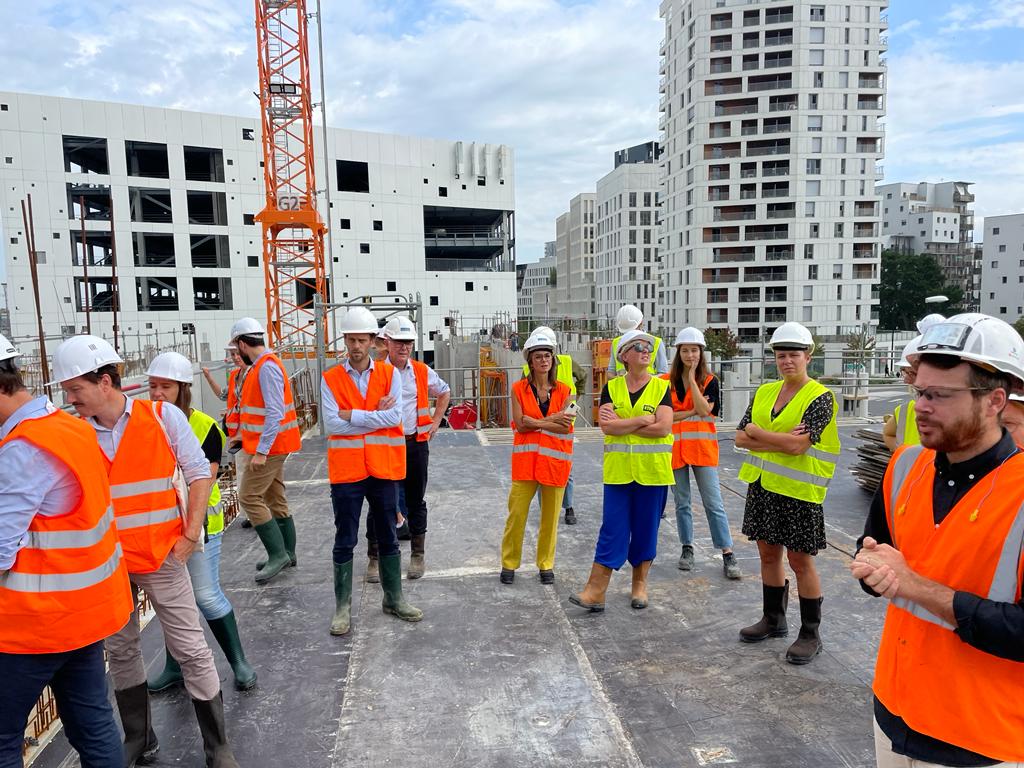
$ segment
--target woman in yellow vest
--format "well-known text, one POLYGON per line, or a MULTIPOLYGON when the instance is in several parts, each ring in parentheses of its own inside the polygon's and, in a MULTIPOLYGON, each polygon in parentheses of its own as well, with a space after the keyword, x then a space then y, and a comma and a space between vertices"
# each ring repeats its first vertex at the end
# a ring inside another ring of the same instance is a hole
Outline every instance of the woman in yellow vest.
POLYGON ((822 598, 821 583, 812 557, 826 546, 823 503, 840 451, 834 394, 806 373, 815 344, 811 333, 799 323, 786 322, 775 331, 770 342, 782 380, 762 384, 755 393, 754 400, 737 426, 736 445, 751 452, 740 471, 739 478, 749 483, 742 532, 758 544, 763 585, 763 616, 756 624, 741 629, 740 638, 747 643, 788 635, 786 616, 789 583, 784 573, 783 550, 796 576, 800 601, 801 628, 797 639, 788 649, 786 659, 793 664, 808 664, 821 650, 819 632, 822 598))
POLYGON ((654 336, 638 331, 629 331, 623 336, 616 354, 626 368, 626 375, 609 380, 602 393, 598 420, 605 437, 603 467, 604 493, 603 517, 590 577, 582 592, 569 598, 571 603, 595 612, 604 611, 605 595, 613 569, 617 570, 628 560, 632 566, 631 606, 640 610, 648 605, 647 576, 656 553, 658 530, 669 487, 674 483, 672 468, 672 407, 669 381, 652 376, 648 369, 655 344, 654 336))
MULTIPOLYGON (((234 673, 236 690, 249 690, 255 686, 258 676, 245 658, 232 605, 222 591, 219 581, 219 567, 224 521, 220 490, 216 482, 218 468, 224 449, 225 437, 215 419, 191 406, 192 363, 179 353, 167 352, 155 357, 148 369, 150 400, 171 402, 188 416, 190 424, 210 462, 214 481, 208 506, 204 548, 190 557, 187 564, 197 605, 222 649, 234 673)), ((149 681, 149 689, 155 692, 165 690, 184 681, 179 666, 168 651, 164 670, 155 678, 149 681)))
POLYGON ((696 481, 708 521, 714 546, 722 551, 724 573, 727 578, 740 579, 741 573, 732 549, 733 543, 719 485, 718 467, 719 449, 715 424, 720 412, 720 388, 717 378, 709 372, 704 352, 706 343, 703 333, 694 327, 681 329, 675 341, 676 351, 670 373, 662 377, 670 380, 673 406, 673 470, 675 481, 673 488, 678 535, 683 549, 676 567, 689 572, 694 566, 693 527, 690 474, 691 470, 696 481))
POLYGON ((573 436, 573 415, 564 410, 574 400, 568 385, 559 379, 556 369, 556 342, 553 336, 536 330, 524 344, 523 353, 529 367, 529 375, 514 385, 512 395, 514 439, 512 458, 512 484, 508 499, 508 515, 502 541, 500 581, 504 584, 513 584, 515 570, 520 566, 525 526, 532 500, 539 490, 541 513, 536 560, 541 584, 554 584, 553 568, 560 506, 572 465, 573 436))

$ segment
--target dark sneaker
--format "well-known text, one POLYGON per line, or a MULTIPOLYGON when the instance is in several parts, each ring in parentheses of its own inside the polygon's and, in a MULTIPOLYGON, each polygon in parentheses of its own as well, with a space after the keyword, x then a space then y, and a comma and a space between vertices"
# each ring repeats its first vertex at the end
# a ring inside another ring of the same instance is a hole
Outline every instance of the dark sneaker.
POLYGON ((577 519, 573 507, 568 507, 565 511, 565 525, 573 525, 577 524, 577 519))
POLYGON ((554 574, 552 570, 540 570, 539 573, 540 582, 545 585, 551 585, 555 583, 554 574))
POLYGON ((515 572, 514 570, 506 569, 502 569, 500 573, 500 580, 502 584, 512 584, 514 580, 515 572))
POLYGON ((742 575, 734 553, 731 552, 723 555, 723 568, 725 576, 729 579, 740 579, 742 575))
POLYGON ((683 545, 682 549, 682 553, 677 563, 677 569, 685 571, 691 571, 694 566, 694 551, 692 545, 683 545))

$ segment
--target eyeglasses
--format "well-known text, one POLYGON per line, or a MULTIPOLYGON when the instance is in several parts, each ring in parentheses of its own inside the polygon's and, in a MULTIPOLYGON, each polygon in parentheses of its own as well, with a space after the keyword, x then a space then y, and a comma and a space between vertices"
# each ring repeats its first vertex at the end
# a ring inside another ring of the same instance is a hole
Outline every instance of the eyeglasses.
POLYGON ((546 351, 536 351, 531 353, 531 358, 548 359, 553 359, 553 353, 546 351))
POLYGON ((412 347, 415 342, 410 340, 402 340, 390 339, 389 341, 399 347, 406 347, 404 346, 412 347))
POLYGON ((642 354, 649 353, 653 352, 653 346, 648 343, 635 343, 629 348, 642 354))
POLYGON ((989 387, 964 387, 960 388, 950 387, 934 387, 920 388, 912 385, 912 388, 918 398, 922 398, 930 402, 944 402, 949 400, 961 392, 967 392, 980 391, 985 392, 994 391, 989 387))

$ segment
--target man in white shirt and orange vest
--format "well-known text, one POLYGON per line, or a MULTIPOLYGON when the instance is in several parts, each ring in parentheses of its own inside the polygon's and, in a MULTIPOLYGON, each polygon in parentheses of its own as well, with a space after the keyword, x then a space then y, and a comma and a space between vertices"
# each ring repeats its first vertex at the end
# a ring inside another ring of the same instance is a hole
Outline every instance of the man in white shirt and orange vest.
POLYGON ((232 443, 240 442, 247 456, 239 490, 239 501, 267 552, 267 559, 257 565, 256 583, 265 583, 279 574, 284 568, 296 566, 296 529, 287 502, 283 471, 288 455, 301 450, 301 436, 290 383, 281 360, 265 346, 265 329, 254 318, 242 318, 232 326, 231 338, 247 367, 239 398, 240 428, 232 443))
MULTIPOLYGON (((147 594, 161 622, 166 646, 182 669, 186 689, 192 699, 203 740, 206 763, 210 768, 239 768, 227 741, 219 674, 205 638, 186 565, 194 549, 201 545, 211 484, 210 465, 185 415, 171 404, 129 399, 122 392, 118 365, 124 363, 107 341, 94 336, 75 336, 62 343, 53 354, 54 381, 61 384, 66 400, 93 428, 106 459, 117 530, 135 596, 140 586, 147 594), (174 481, 178 469, 188 485, 188 508, 183 521, 174 481)), ((128 624, 105 641, 118 707, 125 735, 124 749, 125 765, 147 764, 159 747, 151 722, 148 688, 142 654, 138 608, 137 604, 128 624)))
POLYGON ((1024 455, 999 421, 1011 391, 1024 387, 1024 342, 1011 326, 996 318, 976 313, 956 315, 924 331, 918 344, 915 416, 921 444, 901 446, 893 456, 872 505, 852 571, 870 593, 889 600, 873 681, 875 747, 877 767, 1024 765, 1024 602, 1021 583, 1024 570, 1024 455))
POLYGON ((402 426, 402 380, 391 364, 370 358, 370 349, 378 329, 377 320, 368 309, 356 307, 349 310, 340 325, 348 354, 344 361, 324 373, 321 388, 322 409, 328 440, 328 467, 336 529, 333 563, 336 604, 330 630, 332 635, 346 635, 350 630, 353 552, 358 540, 360 514, 364 500, 369 502, 369 515, 379 550, 378 571, 384 594, 382 610, 406 621, 421 621, 423 613, 404 600, 401 582, 401 560, 396 531, 397 513, 397 482, 404 479, 406 472, 406 441, 402 426))
MULTIPOLYGON (((226 404, 222 422, 224 433, 229 440, 237 435, 240 429, 240 405, 241 389, 248 367, 239 355, 236 344, 229 344, 225 350, 225 357, 233 367, 229 370, 226 387, 222 387, 216 380, 206 366, 201 369, 204 377, 214 394, 226 404)), ((235 470, 236 488, 241 486, 245 469, 248 464, 249 455, 240 450, 242 443, 235 441, 236 448, 232 453, 235 470)), ((252 528, 252 524, 247 515, 242 521, 241 528, 252 528)))
POLYGON ((0 621, 0 679, 5 687, 0 712, 0 766, 23 766, 22 748, 29 715, 47 684, 51 688, 64 729, 83 766, 121 766, 123 758, 121 739, 108 698, 103 640, 126 624, 132 612, 131 589, 115 527, 105 460, 90 426, 54 407, 45 396, 34 397, 26 390, 16 365, 17 349, 0 334, 0 621))
MULTIPOLYGON (((425 498, 428 475, 429 441, 436 433, 450 400, 450 388, 431 367, 410 358, 417 336, 415 326, 409 318, 402 316, 391 317, 382 332, 388 344, 388 355, 385 361, 391 364, 400 378, 402 391, 402 426, 405 437, 406 473, 404 480, 400 481, 404 488, 405 510, 411 538, 411 555, 407 575, 409 579, 421 579, 425 570, 425 539, 427 531, 427 509, 425 498), (432 413, 429 404, 430 398, 436 399, 432 413)), ((377 544, 372 525, 367 520, 367 532, 369 559, 368 570, 376 568, 377 544)))

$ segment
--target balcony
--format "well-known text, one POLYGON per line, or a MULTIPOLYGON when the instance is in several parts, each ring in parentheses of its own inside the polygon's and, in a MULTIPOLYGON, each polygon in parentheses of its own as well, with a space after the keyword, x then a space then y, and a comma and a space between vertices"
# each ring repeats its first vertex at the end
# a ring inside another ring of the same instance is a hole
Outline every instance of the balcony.
POLYGON ((723 166, 709 166, 708 179, 715 181, 728 180, 730 177, 730 170, 728 165, 723 166))
POLYGON ((726 201, 730 199, 728 188, 722 190, 710 189, 709 191, 708 200, 713 202, 726 201))
POLYGON ((755 252, 753 248, 715 248, 713 251, 713 263, 720 263, 751 262, 755 261, 755 252))
POLYGON ((731 268, 704 268, 702 271, 702 283, 709 284, 739 282, 739 267, 733 267, 731 268))
POLYGON ((757 241, 762 240, 778 240, 789 238, 788 226, 771 227, 758 225, 746 226, 745 239, 757 241))
POLYGON ((855 148, 856 153, 877 154, 879 153, 879 147, 878 140, 868 140, 858 139, 855 148))
POLYGON ((766 282, 783 281, 787 280, 788 272, 788 268, 784 266, 779 267, 774 266, 770 267, 745 267, 744 280, 747 282, 766 282))
MULTIPOLYGON (((857 280, 862 279, 877 279, 877 269, 876 265, 862 264, 855 264, 853 267, 853 279, 857 280)), ((876 298, 874 295, 872 298, 876 298)))
POLYGON ((758 135, 759 131, 755 120, 753 125, 743 125, 741 128, 741 136, 749 136, 758 135))
POLYGON ((760 322, 760 308, 754 307, 744 307, 738 309, 738 322, 745 323, 755 323, 760 322))
POLYGON ((793 38, 792 34, 774 34, 768 31, 765 36, 764 46, 772 47, 788 45, 793 45, 793 38))
POLYGON ((776 204, 769 204, 767 212, 767 218, 772 219, 788 219, 795 218, 795 205, 793 204, 780 205, 776 204))
POLYGON ((705 228, 703 232, 703 243, 728 242, 738 242, 740 238, 740 233, 738 228, 721 229, 713 228, 705 228))
POLYGON ((768 162, 764 162, 762 168, 762 175, 766 177, 772 177, 789 175, 789 165, 788 161, 770 161, 768 162))
POLYGON ((863 89, 879 89, 883 87, 881 74, 861 74, 858 78, 858 88, 863 89))
POLYGON ((877 203, 857 203, 855 206, 855 217, 872 217, 878 215, 878 210, 877 203))
POLYGON ((732 40, 731 36, 724 36, 712 38, 711 43, 710 50, 714 52, 727 51, 732 50, 732 40))
POLYGON ((766 119, 763 125, 762 132, 765 134, 773 134, 787 132, 791 132, 791 120, 788 118, 779 118, 772 120, 766 119))
MULTIPOLYGON (((795 256, 795 252, 790 244, 785 246, 767 246, 765 257, 767 261, 787 261, 794 260, 795 256)), ((785 300, 784 296, 781 300, 785 300)))
POLYGON ((751 49, 760 47, 760 37, 759 33, 746 33, 743 37, 742 45, 743 49, 751 49))
POLYGON ((790 142, 786 140, 778 141, 764 141, 758 142, 752 141, 747 143, 746 152, 746 156, 751 157, 789 154, 790 150, 790 142))
POLYGON ((769 112, 790 111, 795 111, 798 107, 797 97, 795 95, 784 97, 771 97, 769 103, 769 112))
POLYGON ((741 200, 747 200, 756 199, 757 197, 756 185, 750 185, 750 188, 741 188, 739 196, 741 200))
POLYGON ((713 16, 711 19, 711 30, 723 30, 732 28, 732 23, 731 14, 724 14, 721 16, 713 16))
POLYGON ((760 11, 748 11, 744 13, 743 22, 743 26, 755 26, 760 25, 760 11))
POLYGON ((787 321, 787 311, 785 308, 775 307, 767 307, 765 310, 765 314, 764 319, 766 323, 779 323, 787 321))
POLYGON ((716 103, 714 112, 715 116, 728 116, 750 114, 755 114, 758 110, 758 104, 756 99, 751 100, 726 102, 720 102, 716 103))
POLYGON ((794 17, 792 11, 784 12, 773 12, 769 10, 765 15, 765 25, 772 24, 791 23, 794 17))
POLYGON ((857 238, 878 237, 878 232, 877 225, 873 224, 855 224, 853 236, 857 238))
POLYGON ((710 67, 710 73, 717 74, 728 73, 732 71, 731 61, 730 63, 712 63, 710 67))
POLYGON ((769 198, 777 198, 790 196, 789 186, 788 181, 784 183, 775 183, 762 185, 762 197, 769 198))
POLYGON ((715 139, 731 137, 731 129, 728 124, 723 127, 712 126, 708 136, 715 139))
POLYGON ((787 302, 787 288, 783 286, 777 286, 773 287, 765 287, 765 302, 769 303, 776 302, 787 302))
POLYGON ((881 101, 881 97, 875 97, 869 98, 858 99, 857 104, 857 110, 878 110, 882 109, 881 101))
POLYGON ((743 57, 742 68, 745 71, 757 70, 760 69, 759 54, 753 54, 751 55, 747 55, 743 57))
POLYGON ((712 96, 741 93, 743 92, 742 82, 739 79, 726 81, 709 81, 705 83, 705 96, 712 96))
POLYGON ((876 244, 866 243, 855 243, 853 249, 853 255, 855 259, 859 259, 872 258, 876 257, 876 244))
POLYGON ((753 92, 786 89, 792 88, 792 76, 784 76, 782 77, 752 77, 748 79, 748 91, 753 92))
POLYGON ((738 291, 738 301, 741 303, 760 303, 761 297, 761 291, 760 287, 741 287, 738 291))
POLYGON ((746 167, 742 167, 740 171, 740 178, 743 179, 755 178, 758 174, 757 173, 756 164, 749 164, 755 166, 751 168, 746 167))
POLYGON ((793 60, 791 56, 779 56, 776 54, 766 54, 764 64, 764 68, 787 68, 793 66, 793 60))
POLYGON ((704 160, 712 160, 741 157, 741 152, 740 145, 738 144, 728 144, 711 146, 706 145, 704 149, 704 160))
POLYGON ((746 207, 718 208, 713 212, 713 221, 733 221, 754 220, 756 217, 756 212, 751 205, 746 207))

